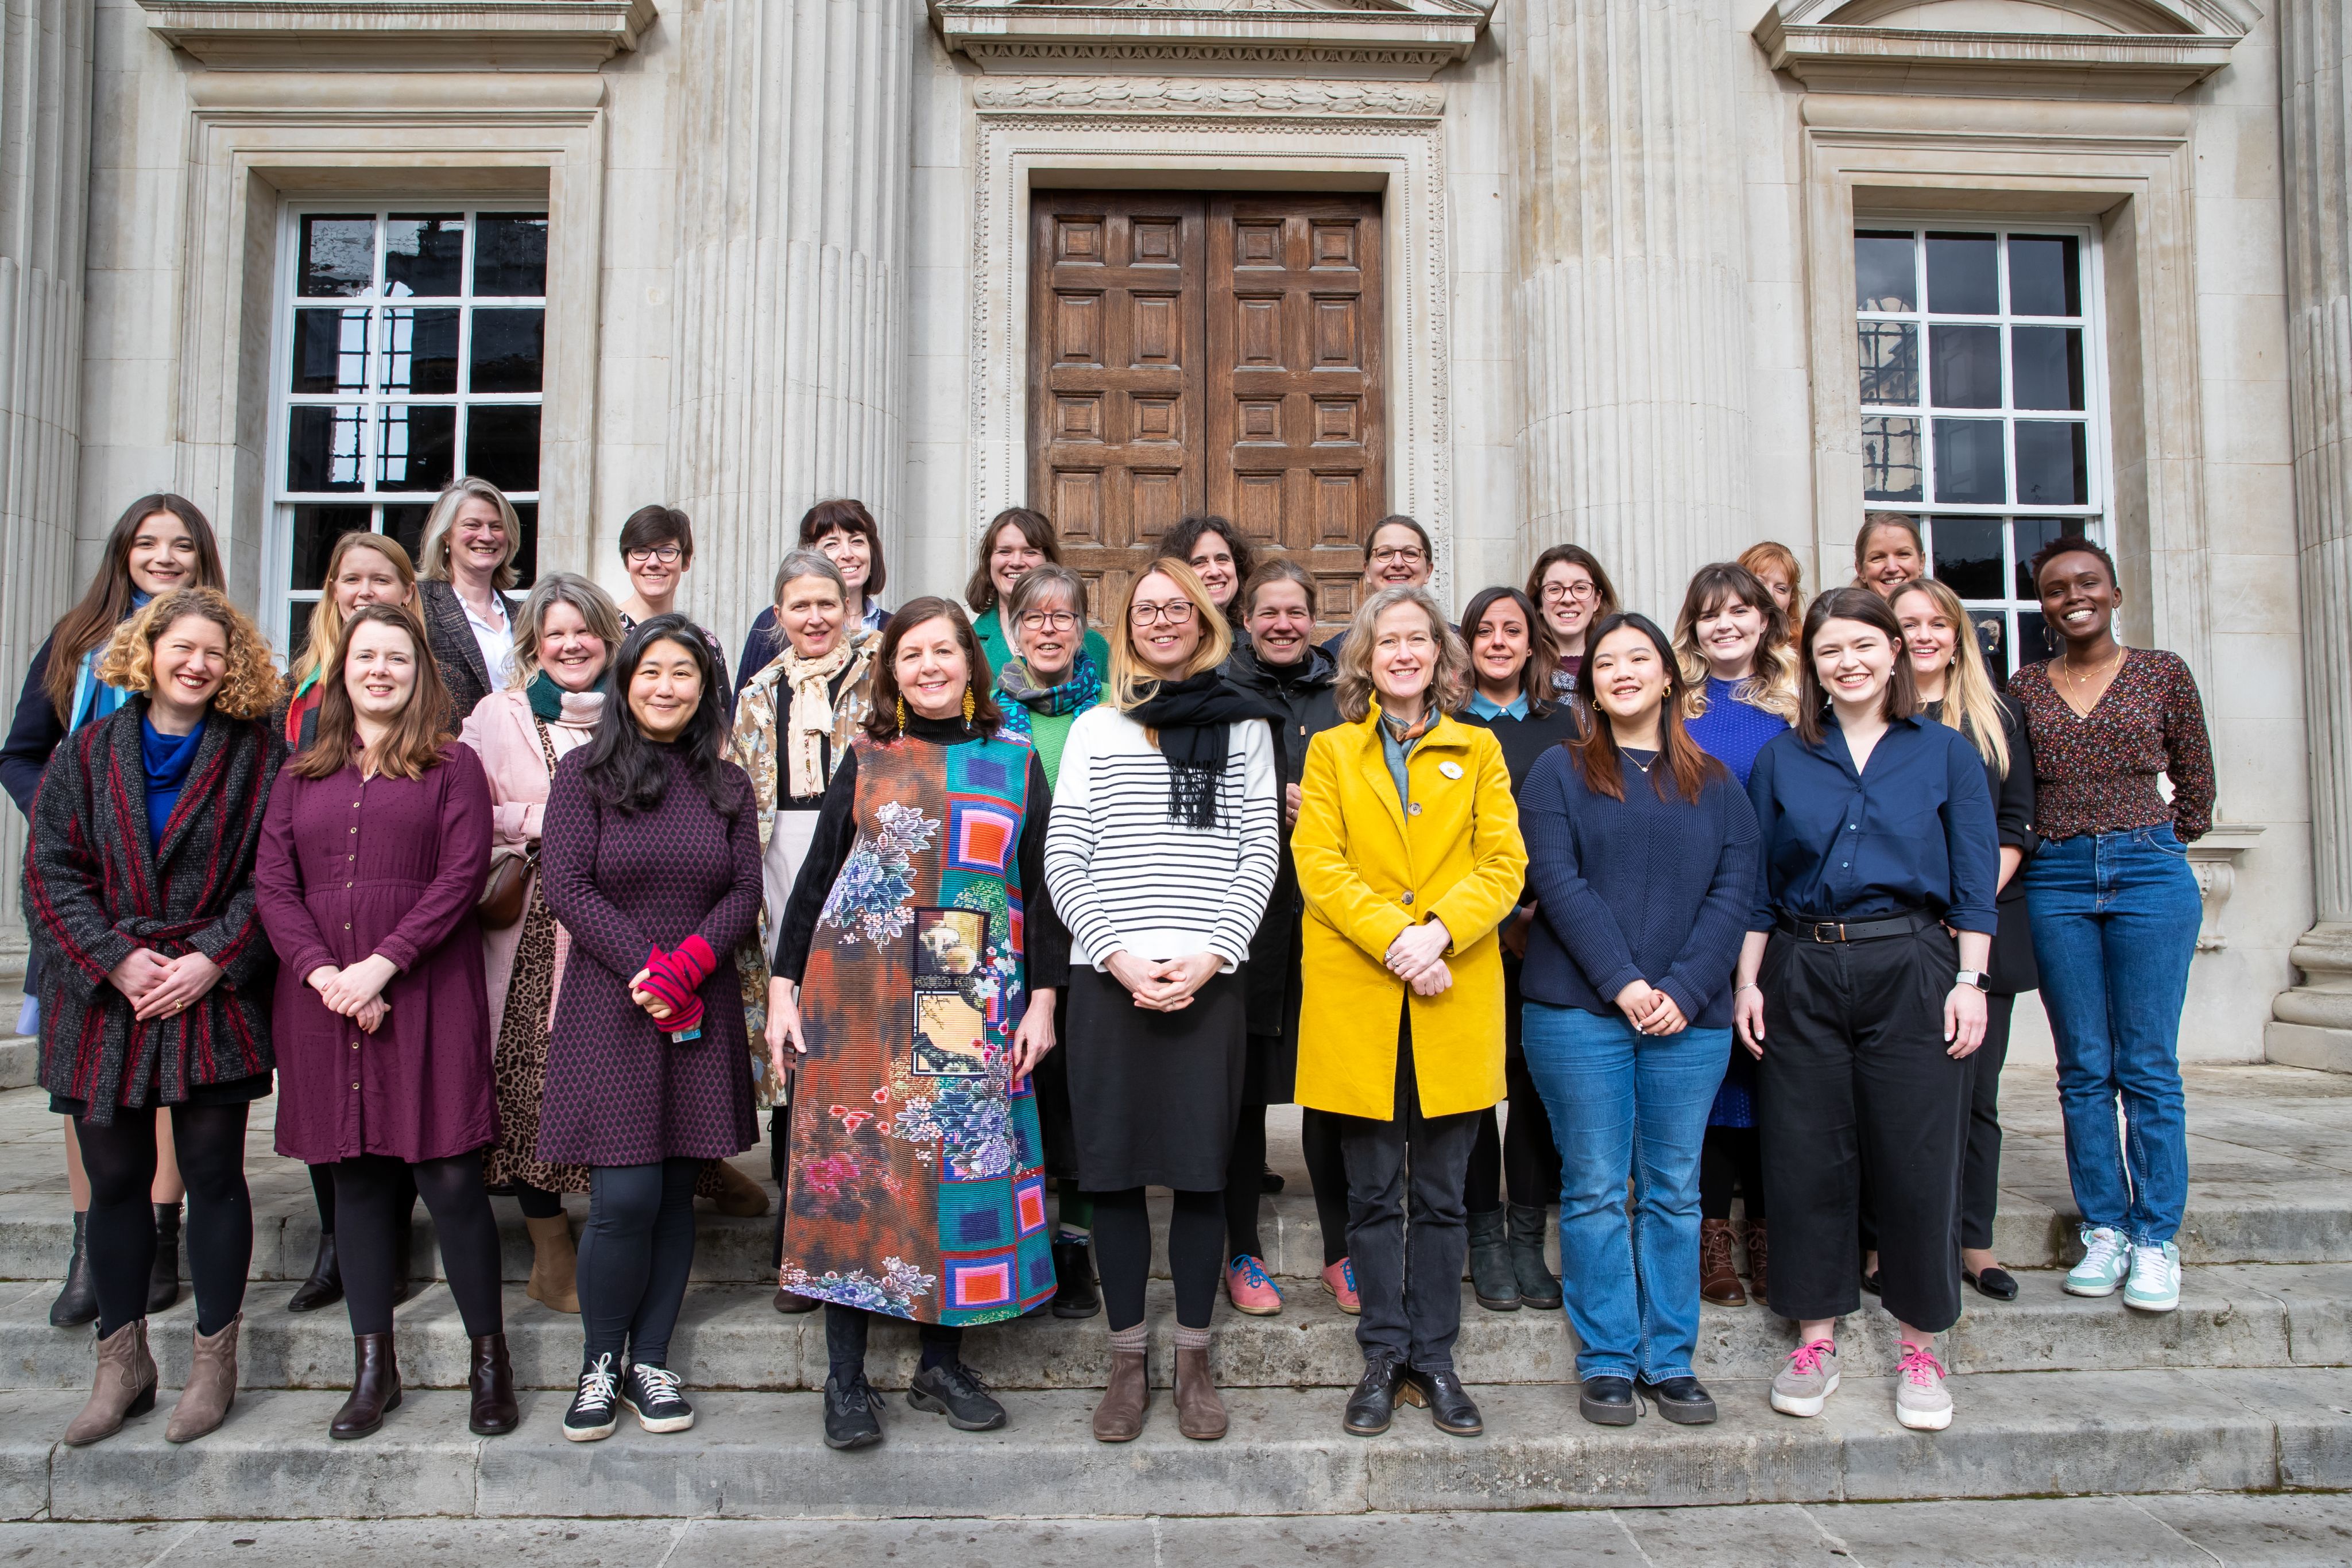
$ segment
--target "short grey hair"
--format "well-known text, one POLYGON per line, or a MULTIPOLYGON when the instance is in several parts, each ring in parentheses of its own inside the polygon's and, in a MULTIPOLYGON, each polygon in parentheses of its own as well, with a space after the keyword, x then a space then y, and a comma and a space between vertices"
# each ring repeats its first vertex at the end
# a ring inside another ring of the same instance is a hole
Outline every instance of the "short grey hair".
POLYGON ((791 582, 805 577, 818 577, 830 581, 845 605, 847 597, 845 582, 835 562, 817 550, 803 549, 787 553, 780 565, 774 581, 772 603, 782 604, 785 590, 791 582))
POLYGON ((1020 617, 1055 591, 1066 599, 1083 623, 1088 615, 1088 596, 1085 580, 1077 572, 1059 563, 1043 563, 1023 577, 1012 591, 1007 607, 1007 618, 1016 623, 1020 617))
POLYGON ((605 643, 608 662, 618 651, 624 636, 618 609, 607 592, 588 578, 570 572, 553 572, 538 579, 514 623, 515 661, 512 685, 519 688, 527 685, 539 670, 538 649, 541 624, 548 611, 558 603, 569 605, 579 612, 589 632, 605 643))
POLYGON ((1466 644, 1449 626, 1436 598, 1425 586, 1391 586, 1373 594, 1355 612, 1340 652, 1335 694, 1338 714, 1346 722, 1358 723, 1368 717, 1376 691, 1370 670, 1374 626, 1386 611, 1407 604, 1419 609, 1427 616, 1438 646, 1438 656, 1429 689, 1429 700, 1439 712, 1452 714, 1467 700, 1471 665, 1466 644))

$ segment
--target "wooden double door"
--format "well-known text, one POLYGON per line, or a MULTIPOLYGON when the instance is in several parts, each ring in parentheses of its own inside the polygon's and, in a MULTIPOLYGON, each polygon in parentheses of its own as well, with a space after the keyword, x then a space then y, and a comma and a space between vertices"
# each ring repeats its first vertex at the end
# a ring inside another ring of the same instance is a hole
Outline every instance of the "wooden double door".
POLYGON ((1380 206, 1377 196, 1042 191, 1034 197, 1030 380, 1031 501, 1055 519, 1067 562, 1087 580, 1097 620, 1108 616, 1163 533, 1181 517, 1204 511, 1231 518, 1259 550, 1277 547, 1315 574, 1323 620, 1342 622, 1352 611, 1365 530, 1386 511, 1380 206))

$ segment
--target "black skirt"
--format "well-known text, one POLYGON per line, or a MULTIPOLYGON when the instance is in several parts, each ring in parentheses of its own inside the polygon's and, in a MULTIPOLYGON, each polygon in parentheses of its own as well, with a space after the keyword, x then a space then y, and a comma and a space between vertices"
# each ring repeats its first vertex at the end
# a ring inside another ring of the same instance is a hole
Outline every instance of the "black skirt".
POLYGON ((1171 1014, 1137 1008, 1123 985, 1075 957, 1069 979, 1069 1034, 1064 1044, 1079 1182, 1086 1191, 1108 1192, 1150 1186, 1192 1191, 1222 1191, 1247 1078, 1246 1006, 1240 975, 1218 974, 1196 993, 1190 1007, 1171 1014))
MULTIPOLYGON (((191 1085, 184 1101, 174 1103, 202 1109, 252 1103, 270 1094, 274 1088, 274 1071, 267 1071, 220 1082, 191 1085)), ((87 1117, 89 1109, 86 1100, 52 1093, 49 1107, 53 1113, 81 1119, 87 1117)), ((158 1103, 152 1109, 169 1109, 170 1105, 158 1103)))

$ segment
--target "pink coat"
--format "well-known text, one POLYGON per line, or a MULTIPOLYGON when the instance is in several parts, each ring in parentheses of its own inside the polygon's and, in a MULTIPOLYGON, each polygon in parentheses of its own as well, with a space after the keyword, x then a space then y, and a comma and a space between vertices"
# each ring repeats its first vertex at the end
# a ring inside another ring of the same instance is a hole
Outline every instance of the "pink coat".
MULTIPOLYGON (((509 687, 480 701, 464 722, 460 738, 481 758, 493 803, 493 853, 537 843, 551 778, 525 691, 509 687)), ((483 931, 489 1017, 494 1035, 504 1015, 505 1000, 524 924, 520 920, 504 929, 483 931)), ((590 739, 604 700, 602 694, 564 694, 562 717, 548 724, 549 740, 558 759, 590 739)), ((556 939, 556 993, 560 990, 570 939, 559 924, 556 939)))

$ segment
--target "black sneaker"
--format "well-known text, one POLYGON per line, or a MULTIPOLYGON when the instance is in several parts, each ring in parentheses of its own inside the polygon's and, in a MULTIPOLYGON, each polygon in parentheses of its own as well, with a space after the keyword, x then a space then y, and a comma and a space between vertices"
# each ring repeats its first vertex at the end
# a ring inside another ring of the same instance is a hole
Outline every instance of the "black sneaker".
POLYGON ((952 1361, 918 1372, 910 1384, 907 1402, 916 1409, 946 1415, 950 1427, 966 1431, 993 1430, 1005 1426, 1008 1417, 1003 1406, 988 1394, 979 1375, 960 1362, 952 1361))
POLYGON ((829 1375, 824 1388, 824 1443, 834 1450, 852 1450, 877 1445, 884 1437, 878 1416, 879 1402, 861 1371, 845 1388, 829 1375))
POLYGON ((564 1416, 562 1428, 566 1438, 577 1442, 597 1441, 611 1436, 617 1427, 619 1379, 613 1370, 614 1356, 607 1352, 583 1368, 576 1395, 564 1416))
POLYGON ((1095 1284, 1090 1245, 1085 1238, 1056 1238, 1050 1246, 1057 1282, 1051 1301, 1051 1315, 1066 1319, 1086 1319, 1097 1315, 1100 1310, 1099 1297, 1095 1284))
POLYGON ((639 1363, 631 1364, 620 1398, 648 1433, 667 1433, 689 1429, 695 1423, 695 1411, 680 1392, 681 1379, 667 1368, 656 1364, 639 1363))

